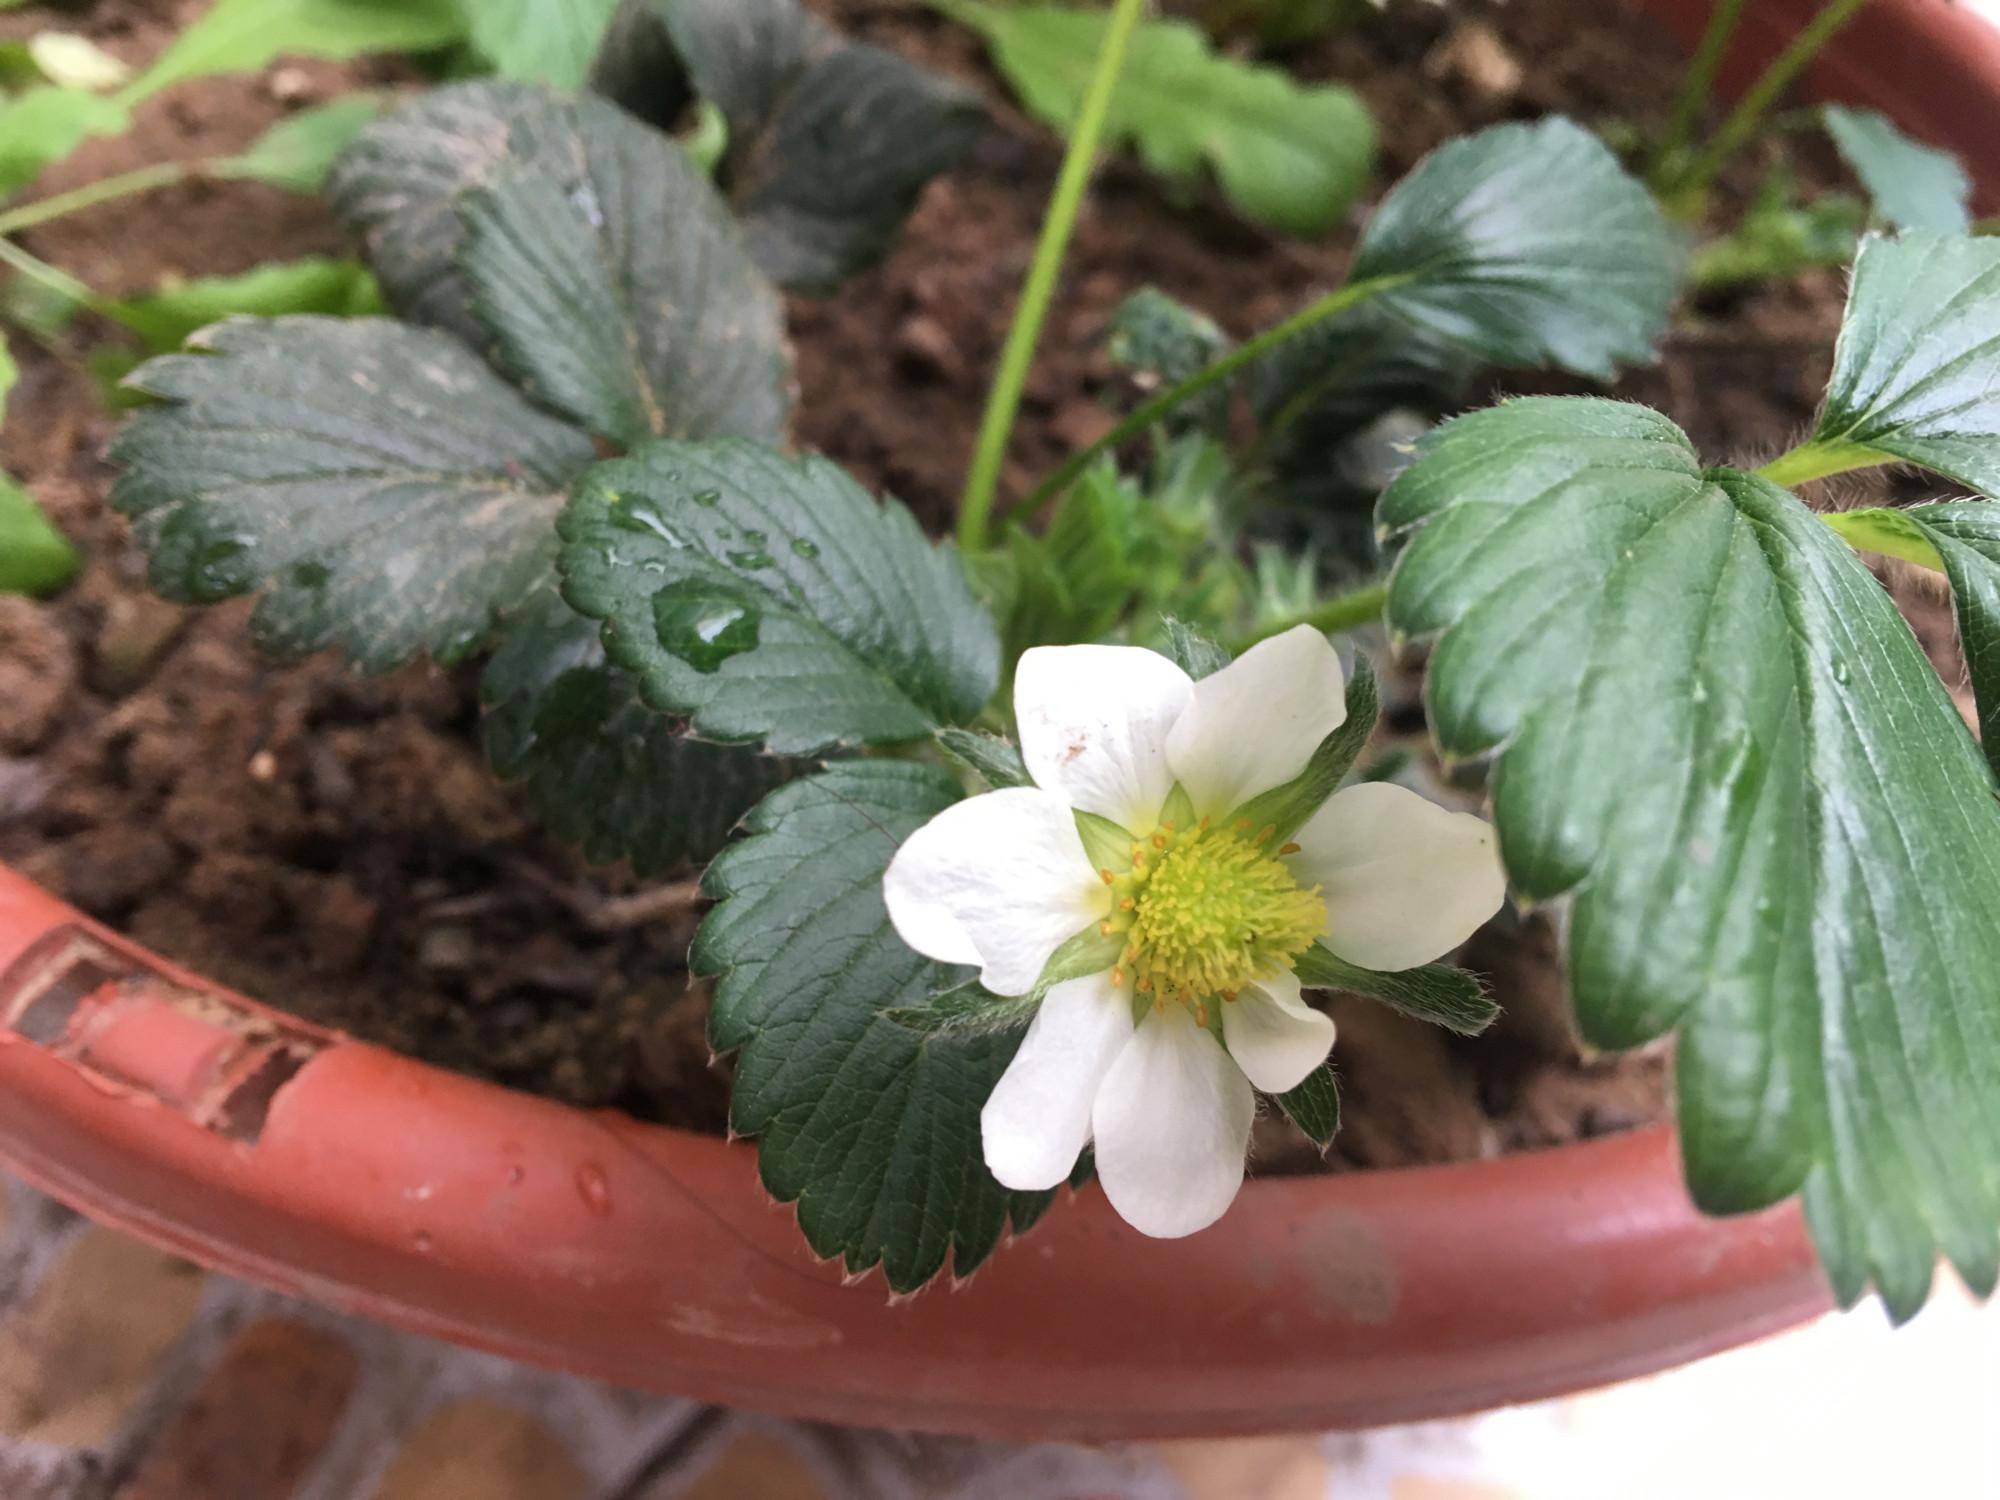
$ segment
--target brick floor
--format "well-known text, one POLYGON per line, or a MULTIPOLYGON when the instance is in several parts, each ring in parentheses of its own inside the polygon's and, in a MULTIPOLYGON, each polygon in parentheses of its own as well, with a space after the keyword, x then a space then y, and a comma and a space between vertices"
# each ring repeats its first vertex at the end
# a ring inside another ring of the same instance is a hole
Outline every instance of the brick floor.
POLYGON ((88 1224, 46 1199, 0 1177, 0 1500, 1602 1500, 1680 1500, 1689 1493, 1757 1500, 1788 1493, 1832 1500, 1905 1492, 1949 1499, 2000 1494, 2000 1322, 1949 1291, 1912 1327, 1892 1336, 1872 1309, 1676 1373, 1570 1401, 1363 1435, 1166 1444, 1115 1450, 981 1443, 793 1423, 624 1392, 380 1328, 220 1278, 88 1224))

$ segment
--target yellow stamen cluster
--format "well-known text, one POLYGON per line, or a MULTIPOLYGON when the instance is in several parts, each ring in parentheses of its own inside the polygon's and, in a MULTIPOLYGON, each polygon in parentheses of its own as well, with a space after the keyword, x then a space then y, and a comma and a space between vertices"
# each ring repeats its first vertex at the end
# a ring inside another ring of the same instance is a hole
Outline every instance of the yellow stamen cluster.
POLYGON ((1185 832, 1166 822, 1152 836, 1132 843, 1130 868, 1100 872, 1113 891, 1113 910, 1100 930, 1127 937, 1112 979, 1119 986, 1130 980, 1136 993, 1161 1005, 1172 1000, 1191 1007, 1199 1024, 1208 1024, 1210 1001, 1231 1001, 1246 984, 1284 972, 1319 936, 1327 915, 1317 887, 1303 888, 1278 856, 1297 847, 1271 852, 1272 829, 1254 830, 1244 821, 1231 828, 1214 828, 1207 819, 1185 832))

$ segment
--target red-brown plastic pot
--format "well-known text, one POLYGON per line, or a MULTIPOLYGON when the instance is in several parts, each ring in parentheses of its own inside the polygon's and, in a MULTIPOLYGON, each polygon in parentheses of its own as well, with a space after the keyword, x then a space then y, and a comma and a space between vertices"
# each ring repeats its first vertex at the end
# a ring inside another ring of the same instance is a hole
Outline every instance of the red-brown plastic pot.
MULTIPOLYGON (((1252 1182, 1219 1226, 1184 1241, 1149 1242, 1122 1226, 1094 1187, 1053 1209, 1031 1238, 1003 1249, 967 1284, 892 1303, 877 1277, 846 1285, 836 1267, 814 1263, 791 1219, 760 1190, 751 1147, 573 1109, 457 1076, 299 1023, 150 957, 0 867, 0 1161, 90 1215, 233 1274, 425 1332, 634 1386, 823 1419, 982 1434, 1107 1439, 1370 1425, 1532 1399, 1677 1364, 1810 1318, 1830 1302, 1794 1206, 1725 1221, 1703 1219, 1687 1201, 1670 1128, 1459 1166, 1252 1182)), ((1941 0, 1876 0, 1815 71, 1817 87, 1880 106, 2000 183, 2000 35, 1941 0)), ((1750 46, 1769 52, 1818 0, 1759 0, 1746 22, 1750 46)), ((1642 0, 1680 31, 1698 32, 1705 6, 1642 0)))

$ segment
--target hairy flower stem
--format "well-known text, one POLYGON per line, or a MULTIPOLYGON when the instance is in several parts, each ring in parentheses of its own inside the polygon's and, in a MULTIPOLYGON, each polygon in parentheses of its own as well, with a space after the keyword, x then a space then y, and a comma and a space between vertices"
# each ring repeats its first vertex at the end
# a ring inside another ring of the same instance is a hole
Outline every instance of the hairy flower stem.
POLYGON ((1405 274, 1378 277, 1341 287, 1136 408, 1106 434, 1071 457, 1021 501, 1002 515, 1032 511, 1069 487, 1098 456, 1139 435, 1186 402, 1197 397, 1285 343, 1333 317, 1410 278, 1405 274))
POLYGON ((1087 92, 1077 118, 991 388, 961 502, 958 529, 960 544, 970 553, 984 547, 1001 472, 1016 421, 1023 391, 1088 184, 1130 41, 1146 0, 1116 0, 1087 92))
POLYGON ((1829 0, 1753 83, 1721 125, 1683 171, 1676 173, 1668 190, 1670 200, 1694 201, 1710 186, 1722 165, 1753 138, 1767 113, 1815 56, 1859 11, 1868 0, 1829 0))

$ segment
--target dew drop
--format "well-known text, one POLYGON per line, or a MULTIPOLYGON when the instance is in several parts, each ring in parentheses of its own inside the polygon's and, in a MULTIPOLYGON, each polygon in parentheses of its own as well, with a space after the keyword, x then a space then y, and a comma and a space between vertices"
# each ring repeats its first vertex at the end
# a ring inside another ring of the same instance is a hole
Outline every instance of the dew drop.
POLYGON ((621 528, 651 536, 677 550, 688 546, 686 538, 667 521, 657 505, 649 501, 639 500, 620 507, 614 513, 615 521, 621 528))
POLYGON ((1832 668, 1832 674, 1836 682, 1843 686, 1849 685, 1851 678, 1851 670, 1846 660, 1838 658, 1834 662, 1832 668))
POLYGON ((757 570, 774 566, 775 559, 767 552, 760 550, 737 550, 726 553, 728 561, 736 567, 746 570, 757 570))
POLYGON ((756 529, 746 528, 742 533, 742 539, 749 547, 760 548, 765 547, 768 541, 767 533, 756 529))
POLYGON ((661 645, 699 672, 713 672, 731 657, 758 645, 761 623, 757 610, 738 596, 702 580, 685 580, 668 585, 653 596, 654 625, 661 645))
POLYGON ((815 543, 805 538, 795 538, 791 543, 792 550, 797 555, 808 560, 818 558, 820 550, 815 543))
POLYGON ((714 489, 706 489, 695 492, 691 497, 693 503, 708 508, 714 508, 719 502, 721 497, 719 491, 714 489))
POLYGON ((608 1217, 613 1210, 607 1179, 603 1168, 594 1162, 586 1162, 577 1169, 575 1179, 579 1193, 590 1212, 600 1217, 608 1217))

